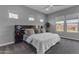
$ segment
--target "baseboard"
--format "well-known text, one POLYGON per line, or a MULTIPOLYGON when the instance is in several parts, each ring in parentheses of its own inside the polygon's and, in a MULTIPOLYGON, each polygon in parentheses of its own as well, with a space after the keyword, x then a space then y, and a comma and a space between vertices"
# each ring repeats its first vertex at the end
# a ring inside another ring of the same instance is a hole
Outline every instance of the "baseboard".
POLYGON ((0 47, 12 44, 15 42, 9 42, 7 43, 0 44, 0 47))
POLYGON ((70 39, 75 40, 79 40, 79 39, 67 37, 61 36, 61 38, 70 39))

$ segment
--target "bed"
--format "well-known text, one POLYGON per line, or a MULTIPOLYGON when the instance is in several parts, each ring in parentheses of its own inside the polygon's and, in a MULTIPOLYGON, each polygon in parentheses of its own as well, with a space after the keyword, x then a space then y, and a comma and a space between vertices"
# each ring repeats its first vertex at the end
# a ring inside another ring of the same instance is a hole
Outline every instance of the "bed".
MULTIPOLYGON (((39 34, 33 34, 29 36, 27 39, 25 38, 24 39, 26 42, 32 45, 36 48, 37 54, 44 54, 50 47, 54 46, 57 42, 60 42, 60 36, 58 34, 53 34, 53 33, 39 33, 39 34)), ((24 37, 25 37, 25 36, 24 37)))

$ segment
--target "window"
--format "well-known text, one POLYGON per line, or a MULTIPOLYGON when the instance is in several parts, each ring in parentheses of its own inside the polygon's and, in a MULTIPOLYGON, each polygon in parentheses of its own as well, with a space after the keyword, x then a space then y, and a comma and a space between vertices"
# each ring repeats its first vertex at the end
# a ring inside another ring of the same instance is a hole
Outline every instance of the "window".
POLYGON ((30 21, 34 21, 35 19, 33 17, 29 17, 28 21, 29 20, 30 21))
POLYGON ((75 20, 68 20, 66 21, 67 25, 67 32, 78 32, 78 19, 73 19, 75 20))
POLYGON ((19 19, 17 18, 19 18, 17 14, 16 14, 9 12, 9 18, 19 19))
POLYGON ((56 24, 56 31, 59 32, 63 32, 64 30, 64 21, 57 21, 56 24))
POLYGON ((43 23, 45 21, 42 19, 40 19, 40 22, 43 23))

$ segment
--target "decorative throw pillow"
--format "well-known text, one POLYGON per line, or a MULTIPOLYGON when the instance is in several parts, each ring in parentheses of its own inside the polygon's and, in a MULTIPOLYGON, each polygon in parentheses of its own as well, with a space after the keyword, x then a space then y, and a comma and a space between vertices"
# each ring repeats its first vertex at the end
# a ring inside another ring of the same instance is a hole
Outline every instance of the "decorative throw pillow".
POLYGON ((27 34, 29 36, 33 34, 35 34, 34 31, 34 29, 25 29, 25 34, 27 34))

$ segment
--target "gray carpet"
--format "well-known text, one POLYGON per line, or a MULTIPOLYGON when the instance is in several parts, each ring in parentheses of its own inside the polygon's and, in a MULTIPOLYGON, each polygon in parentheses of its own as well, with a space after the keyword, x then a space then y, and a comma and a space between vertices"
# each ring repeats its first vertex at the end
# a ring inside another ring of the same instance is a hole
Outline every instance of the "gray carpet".
MULTIPOLYGON (((58 43, 50 48, 45 54, 79 54, 79 41, 71 40, 65 39, 61 39, 60 43, 58 43)), ((14 44, 2 47, 0 47, 0 54, 36 54, 36 52, 35 48, 23 42, 22 43, 14 44)))
POLYGON ((79 41, 72 40, 66 39, 61 39, 60 43, 57 44, 49 49, 46 53, 49 54, 79 54, 79 41))

